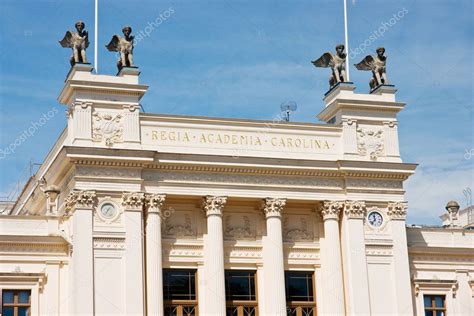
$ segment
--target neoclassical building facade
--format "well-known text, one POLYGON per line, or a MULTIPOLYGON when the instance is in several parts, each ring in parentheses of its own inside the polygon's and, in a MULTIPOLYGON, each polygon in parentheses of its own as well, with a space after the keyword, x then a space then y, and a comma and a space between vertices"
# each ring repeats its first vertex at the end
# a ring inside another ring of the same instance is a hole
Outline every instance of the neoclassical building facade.
POLYGON ((393 86, 381 86, 370 94, 356 93, 351 83, 339 84, 324 96, 325 108, 317 115, 322 124, 149 114, 141 111, 140 102, 148 87, 140 83, 137 69, 124 67, 117 76, 93 74, 89 65, 77 64, 70 71, 58 99, 67 109, 67 125, 36 174, 28 183, 9 214, 0 216, 0 280, 2 315, 295 315, 472 315, 474 310, 474 232, 454 226, 447 228, 405 227, 407 208, 402 183, 415 172, 416 164, 403 162, 399 152, 397 115, 406 105, 396 100, 393 86))

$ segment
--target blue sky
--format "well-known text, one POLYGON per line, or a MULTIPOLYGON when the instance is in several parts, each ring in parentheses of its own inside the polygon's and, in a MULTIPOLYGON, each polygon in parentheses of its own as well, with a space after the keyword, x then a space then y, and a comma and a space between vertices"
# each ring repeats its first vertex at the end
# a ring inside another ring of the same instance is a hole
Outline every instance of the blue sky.
MULTIPOLYGON (((298 109, 291 119, 295 121, 317 122, 315 116, 323 107, 322 97, 327 88, 328 70, 314 68, 309 62, 343 41, 342 0, 310 1, 142 1, 100 0, 99 73, 116 74, 115 55, 104 48, 113 34, 119 33, 123 25, 130 24, 135 34, 149 31, 136 45, 135 60, 142 70, 141 81, 151 86, 142 103, 147 112, 260 119, 272 119, 279 114, 279 105, 287 99, 298 102, 298 109), (151 30, 149 23, 160 20, 160 14, 169 16, 151 30)), ((474 191, 473 56, 473 4, 471 0, 426 0, 388 1, 348 0, 350 48, 356 48, 398 13, 402 16, 351 62, 357 62, 380 46, 387 47, 389 80, 398 88, 397 99, 408 104, 399 117, 400 144, 404 162, 420 163, 415 175, 405 183, 409 205, 408 223, 436 224, 447 200, 456 199, 465 207, 464 188, 471 187, 474 191)), ((24 179, 29 161, 41 162, 66 124, 64 109, 56 100, 68 70, 70 51, 62 48, 58 43, 67 29, 73 29, 76 20, 84 20, 92 41, 87 57, 93 60, 93 41, 94 1, 20 0, 3 0, 0 4, 0 25, 3 31, 0 40, 0 150, 19 140, 22 132, 46 115, 34 133, 15 148, 15 152, 0 157, 0 195, 8 195, 14 188, 18 180, 24 179)), ((367 92, 369 74, 351 67, 351 77, 360 92, 367 92)))

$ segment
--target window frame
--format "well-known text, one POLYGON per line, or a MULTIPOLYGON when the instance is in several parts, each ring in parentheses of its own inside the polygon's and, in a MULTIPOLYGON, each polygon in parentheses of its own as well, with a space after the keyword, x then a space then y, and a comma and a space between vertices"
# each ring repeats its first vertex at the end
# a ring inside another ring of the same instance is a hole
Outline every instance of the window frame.
POLYGON ((316 280, 316 275, 315 271, 309 270, 285 270, 285 296, 286 303, 287 309, 292 308, 298 308, 296 316, 302 315, 302 308, 313 308, 313 315, 316 316, 317 314, 317 303, 316 280), (287 300, 287 285, 286 278, 287 280, 286 273, 294 273, 299 272, 311 273, 311 279, 313 295, 313 301, 291 301, 287 300))
POLYGON ((20 307, 24 307, 28 308, 28 311, 27 316, 31 316, 32 302, 32 290, 30 289, 14 288, 1 288, 0 291, 0 316, 4 314, 4 308, 7 307, 13 307, 13 314, 14 316, 18 316, 18 310, 20 307), (7 303, 3 302, 3 296, 4 292, 13 292, 13 303, 7 303), (28 303, 19 303, 19 292, 28 292, 29 294, 28 299, 28 303))
POLYGON ((447 314, 446 294, 423 294, 423 304, 424 312, 429 311, 433 312, 433 315, 436 316, 436 312, 440 311, 444 312, 444 316, 448 315, 447 314), (443 306, 441 307, 437 307, 435 301, 436 296, 437 297, 442 297, 443 299, 443 306), (431 306, 429 307, 425 306, 425 297, 431 297, 431 306))
MULTIPOLYGON (((164 308, 171 307, 177 307, 177 316, 184 316, 183 309, 184 307, 193 306, 194 308, 194 315, 199 315, 198 296, 198 273, 197 269, 189 268, 163 268, 162 273, 164 274, 165 270, 172 271, 185 270, 190 271, 191 269, 194 273, 195 300, 174 299, 168 300, 163 297, 164 308)), ((163 295, 164 291, 165 284, 163 283, 163 295)), ((165 280, 164 275, 163 275, 163 281, 165 280)))
MULTIPOLYGON (((254 286, 255 300, 227 300, 227 293, 225 293, 226 303, 226 313, 228 308, 238 308, 238 316, 243 316, 243 309, 246 307, 254 307, 255 315, 258 316, 258 281, 257 270, 249 269, 226 269, 224 273, 231 272, 248 272, 253 273, 254 286)), ((225 290, 227 287, 227 282, 226 284, 227 278, 225 274, 225 290)))

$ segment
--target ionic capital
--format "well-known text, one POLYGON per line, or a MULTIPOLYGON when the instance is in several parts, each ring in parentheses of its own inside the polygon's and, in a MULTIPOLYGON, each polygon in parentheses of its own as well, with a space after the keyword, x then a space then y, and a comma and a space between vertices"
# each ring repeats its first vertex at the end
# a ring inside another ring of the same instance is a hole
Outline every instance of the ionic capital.
POLYGON ((362 219, 365 217, 366 213, 366 206, 364 201, 345 201, 344 208, 344 213, 347 218, 351 218, 362 219))
POLYGON ((65 209, 68 214, 72 209, 76 208, 88 209, 92 209, 95 203, 97 198, 96 194, 94 190, 72 190, 66 198, 64 204, 65 202, 65 209))
POLYGON ((321 206, 321 216, 322 216, 324 221, 325 221, 329 219, 334 219, 338 220, 340 214, 344 207, 344 201, 323 201, 322 205, 321 206))
POLYGON ((266 218, 273 217, 281 217, 283 210, 283 209, 286 204, 286 199, 282 198, 266 198, 265 200, 264 198, 262 205, 262 209, 266 217, 266 218))
POLYGON ((124 192, 122 195, 122 207, 123 205, 126 210, 142 210, 144 205, 145 199, 145 194, 142 192, 124 192))
POLYGON ((215 215, 222 216, 222 212, 225 205, 227 201, 227 197, 223 196, 206 196, 203 198, 202 205, 203 209, 206 214, 206 216, 215 215))
POLYGON ((161 214, 161 209, 164 204, 166 196, 165 194, 151 194, 147 193, 146 195, 145 193, 145 204, 147 208, 148 213, 156 213, 161 214))
POLYGON ((405 220, 407 212, 406 210, 407 208, 407 203, 405 202, 389 202, 387 208, 387 215, 393 220, 405 220))

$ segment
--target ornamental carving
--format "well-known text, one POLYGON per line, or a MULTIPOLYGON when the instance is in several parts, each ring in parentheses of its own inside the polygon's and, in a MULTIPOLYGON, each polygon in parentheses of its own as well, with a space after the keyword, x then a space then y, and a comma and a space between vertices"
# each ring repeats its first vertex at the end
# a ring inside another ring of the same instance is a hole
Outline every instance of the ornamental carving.
POLYGON ((191 217, 189 214, 184 214, 183 219, 185 220, 181 222, 171 222, 169 219, 165 220, 162 233, 167 236, 178 237, 192 237, 196 235, 192 224, 191 217))
POLYGON ((283 211, 283 209, 286 204, 286 199, 280 198, 267 198, 263 200, 263 204, 262 208, 266 218, 273 217, 281 217, 281 215, 283 211))
POLYGON ((74 207, 79 208, 88 208, 88 209, 92 208, 96 200, 96 195, 95 191, 92 190, 88 191, 74 190, 69 193, 69 194, 65 199, 64 204, 65 202, 65 207, 66 213, 69 213, 74 207))
POLYGON ((344 214, 349 218, 358 218, 362 219, 365 217, 366 211, 366 206, 364 201, 346 201, 344 207, 344 214))
POLYGON ((111 146, 115 143, 122 142, 123 131, 122 116, 121 114, 116 114, 93 112, 92 140, 96 142, 100 142, 104 141, 107 146, 111 146))
POLYGON ((145 203, 148 208, 148 212, 156 212, 161 213, 161 209, 164 204, 166 196, 167 195, 161 194, 145 194, 145 203))
POLYGON ((227 197, 223 196, 206 196, 203 198, 203 202, 202 204, 204 212, 205 210, 206 216, 214 215, 218 215, 220 216, 222 215, 222 211, 227 200, 227 197))
POLYGON ((124 192, 122 195, 122 205, 123 205, 125 209, 142 209, 143 206, 145 201, 145 197, 144 193, 140 192, 124 192))
POLYGON ((251 239, 255 238, 255 231, 252 227, 250 218, 246 215, 240 216, 241 218, 242 225, 236 225, 236 221, 233 218, 231 214, 225 217, 225 229, 224 233, 226 238, 241 239, 251 239))
POLYGON ((384 151, 384 147, 383 130, 381 129, 376 130, 370 129, 364 129, 359 127, 357 130, 357 139, 358 153, 363 156, 369 156, 371 160, 377 160, 377 158, 383 155, 384 151))
POLYGON ((296 222, 291 225, 293 221, 291 221, 292 218, 296 219, 296 216, 288 216, 284 218, 283 224, 283 228, 285 240, 296 241, 305 241, 313 239, 313 235, 310 229, 308 229, 308 223, 311 223, 307 216, 300 216, 296 222))
POLYGON ((407 211, 406 213, 407 206, 406 202, 389 202, 388 205, 387 210, 387 214, 391 219, 400 220, 405 220, 407 211))
POLYGON ((321 214, 324 220, 330 219, 334 219, 338 220, 340 214, 344 207, 344 202, 342 201, 324 201, 322 204, 321 210, 321 214))

